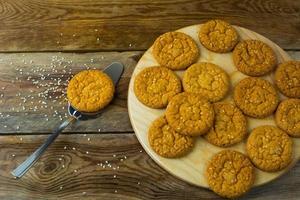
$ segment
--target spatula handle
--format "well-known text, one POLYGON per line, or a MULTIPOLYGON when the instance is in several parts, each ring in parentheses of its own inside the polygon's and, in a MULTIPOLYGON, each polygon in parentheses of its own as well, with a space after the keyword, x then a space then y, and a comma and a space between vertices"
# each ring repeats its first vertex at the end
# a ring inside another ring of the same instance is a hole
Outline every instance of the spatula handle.
POLYGON ((75 120, 77 119, 73 117, 70 117, 70 118, 63 122, 47 139, 38 149, 34 152, 21 164, 14 170, 12 171, 12 175, 18 178, 22 177, 34 164, 41 156, 44 152, 49 146, 57 137, 69 124, 75 120))

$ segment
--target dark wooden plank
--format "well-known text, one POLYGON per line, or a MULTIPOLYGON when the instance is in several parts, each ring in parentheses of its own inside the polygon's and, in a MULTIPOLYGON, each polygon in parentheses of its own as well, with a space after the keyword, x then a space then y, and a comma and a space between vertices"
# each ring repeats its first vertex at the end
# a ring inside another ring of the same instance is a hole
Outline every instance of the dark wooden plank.
MULTIPOLYGON (((107 199, 201 199, 220 199, 218 196, 208 190, 187 184, 171 175, 154 163, 154 162, 144 151, 133 134, 89 134, 88 136, 76 134, 78 135, 61 135, 58 139, 48 150, 41 159, 22 179, 16 180, 10 175, 10 171, 13 169, 31 153, 36 148, 42 143, 46 136, 22 136, 22 141, 20 136, 0 136, 0 160, 1 164, 0 177, 0 199, 71 199, 75 198, 84 199, 88 198, 107 199)), ((243 197, 243 199, 259 199, 263 198, 267 200, 280 199, 297 199, 300 195, 300 162, 292 170, 282 177, 275 181, 267 185, 252 189, 250 193, 243 197)))
MULTIPOLYGON (((64 93, 66 89, 67 81, 73 74, 88 67, 101 69, 113 61, 121 61, 125 66, 125 71, 117 87, 116 98, 103 114, 103 115, 96 119, 80 122, 66 129, 66 132, 83 132, 92 133, 101 131, 102 132, 132 132, 127 109, 127 96, 128 86, 132 72, 138 60, 144 52, 136 51, 134 52, 125 52, 121 53, 113 52, 85 53, 17 53, 0 54, 0 134, 12 134, 17 133, 21 134, 32 133, 49 133, 66 118, 67 114, 66 107, 67 102, 64 93), (56 87, 58 89, 51 89, 56 87)), ((287 51, 295 59, 300 59, 300 51, 287 51)))
POLYGON ((186 26, 201 23, 213 18, 221 18, 230 22, 253 30, 264 35, 283 47, 289 49, 300 49, 299 35, 300 31, 300 1, 288 0, 259 0, 255 1, 241 0, 218 0, 214 1, 204 0, 168 0, 158 1, 136 0, 105 1, 75 0, 55 0, 51 1, 37 0, 12 0, 8 1, 2 0, 0 4, 0 51, 55 51, 78 50, 82 51, 99 50, 143 50, 149 47, 157 36, 165 32, 177 29, 186 26))
POLYGON ((132 131, 127 112, 127 97, 128 85, 131 74, 142 52, 125 52, 121 53, 113 52, 103 52, 101 53, 54 53, 0 54, 0 134, 19 133, 49 133, 67 117, 67 112, 66 108, 67 102, 65 93, 67 82, 72 75, 83 69, 90 68, 102 69, 113 61, 119 61, 124 64, 125 70, 118 85, 114 101, 108 107, 99 118, 87 121, 80 122, 65 131, 69 132, 71 130, 77 132, 83 131, 88 132, 119 132, 128 132, 132 131))

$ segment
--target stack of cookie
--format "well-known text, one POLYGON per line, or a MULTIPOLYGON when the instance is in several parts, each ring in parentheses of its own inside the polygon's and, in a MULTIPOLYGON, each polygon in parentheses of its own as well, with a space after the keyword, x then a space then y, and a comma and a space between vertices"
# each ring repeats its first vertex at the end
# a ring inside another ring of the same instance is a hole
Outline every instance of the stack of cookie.
POLYGON ((277 68, 275 74, 275 87, 271 82, 258 77, 266 75, 274 71, 277 65, 276 55, 270 46, 258 40, 248 40, 240 41, 237 31, 229 23, 219 20, 211 20, 201 26, 198 35, 199 41, 206 49, 218 53, 227 53, 232 51, 233 62, 237 69, 248 77, 240 81, 233 89, 233 101, 224 101, 230 91, 231 85, 229 76, 221 67, 209 62, 198 62, 200 51, 196 43, 190 36, 180 32, 168 32, 157 38, 152 47, 152 53, 160 66, 150 66, 141 71, 134 80, 134 92, 139 101, 150 108, 161 109, 166 108, 165 114, 157 119, 150 125, 148 133, 148 141, 153 150, 162 157, 174 158, 186 155, 193 147, 195 138, 201 135, 210 143, 219 147, 229 147, 242 141, 248 136, 247 129, 247 118, 265 118, 275 113, 275 120, 278 127, 272 126, 261 126, 253 129, 247 140, 246 151, 248 155, 232 150, 223 150, 213 157, 207 167, 206 175, 208 183, 212 190, 222 196, 230 198, 238 197, 250 189, 255 179, 254 166, 264 171, 273 172, 286 168, 292 160, 292 141, 289 136, 300 138, 300 61, 291 61, 280 64, 277 68), (277 90, 287 97, 293 98, 280 102, 277 90), (177 75, 174 70, 184 70, 182 81, 177 75))

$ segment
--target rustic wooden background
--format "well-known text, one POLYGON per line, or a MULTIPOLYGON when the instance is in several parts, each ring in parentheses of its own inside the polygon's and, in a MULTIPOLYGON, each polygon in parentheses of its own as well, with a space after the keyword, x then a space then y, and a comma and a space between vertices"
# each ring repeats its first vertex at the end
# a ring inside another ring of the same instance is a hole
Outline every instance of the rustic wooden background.
MULTIPOLYGON (((93 1, 89 0, 0 0, 0 199, 145 199, 220 199, 211 191, 190 185, 172 176, 155 164, 138 143, 129 121, 127 110, 127 90, 131 74, 137 62, 143 53, 152 43, 157 36, 165 32, 189 25, 201 23, 212 18, 220 18, 255 31, 269 38, 286 50, 295 59, 300 59, 300 1, 288 0, 259 0, 255 1, 241 0, 199 0, 195 1, 181 0, 148 1, 144 0, 93 1), (113 61, 121 61, 126 68, 117 89, 116 98, 102 116, 94 120, 77 123, 67 129, 49 149, 37 164, 21 180, 15 180, 9 173, 43 142, 46 137, 66 116, 65 86, 73 74, 85 68, 102 68, 113 61)), ((290 172, 270 184, 253 189, 241 199, 300 199, 300 162, 290 172)))

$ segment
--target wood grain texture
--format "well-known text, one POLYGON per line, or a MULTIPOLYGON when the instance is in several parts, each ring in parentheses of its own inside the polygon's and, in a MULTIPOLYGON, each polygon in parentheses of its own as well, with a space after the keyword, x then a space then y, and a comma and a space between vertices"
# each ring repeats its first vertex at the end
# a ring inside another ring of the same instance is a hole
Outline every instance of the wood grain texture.
POLYGON ((54 0, 50 1, 38 0, 0 0, 0 38, 0 51, 61 51, 120 50, 143 50, 148 48, 157 36, 165 32, 177 29, 186 26, 205 22, 209 19, 216 18, 224 19, 233 24, 245 27, 262 34, 269 38, 284 48, 291 49, 300 49, 300 41, 299 37, 300 29, 300 1, 288 0, 259 0, 255 1, 241 0, 218 0, 214 1, 206 0, 170 0, 157 1, 137 0, 101 1, 79 0, 54 0))
POLYGON ((67 114, 66 107, 67 103, 65 94, 67 83, 71 76, 83 69, 92 68, 102 69, 113 61, 118 61, 124 64, 125 70, 117 86, 115 98, 99 118, 87 121, 82 121, 67 129, 66 131, 78 132, 82 131, 89 132, 103 132, 128 132, 132 131, 127 112, 127 97, 128 85, 131 74, 142 52, 135 52, 133 51, 120 53, 116 52, 88 53, 29 53, 25 54, 21 53, 0 54, 0 134, 25 133, 49 133, 66 118, 67 114))
MULTIPOLYGON (((60 135, 56 142, 52 145, 42 157, 40 161, 20 180, 16 180, 10 175, 10 171, 26 158, 28 154, 35 150, 42 142, 46 136, 34 136, 32 135, 22 136, 22 141, 20 136, 1 136, 0 143, 0 158, 1 162, 0 179, 0 198, 5 200, 16 199, 20 200, 25 199, 116 199, 212 199, 222 199, 209 190, 190 185, 172 176, 155 164, 153 160, 146 154, 133 134, 90 134, 86 136, 82 134, 74 135, 60 135)), ((243 199, 261 199, 262 197, 267 200, 280 199, 297 199, 300 195, 300 162, 293 169, 284 176, 273 182, 267 185, 252 189, 243 199)))
MULTIPOLYGON (((190 183, 203 187, 208 187, 208 184, 204 175, 207 167, 207 164, 216 153, 224 149, 216 146, 209 143, 201 137, 197 137, 195 145, 193 149, 188 155, 175 159, 169 159, 159 156, 150 146, 148 139, 148 130, 151 123, 156 119, 160 117, 165 113, 165 109, 152 109, 142 104, 136 97, 134 93, 134 80, 138 73, 150 66, 156 66, 158 64, 152 54, 152 47, 146 51, 137 64, 134 71, 129 85, 128 100, 128 109, 130 120, 136 135, 141 144, 149 155, 162 167, 177 177, 190 183)), ((230 88, 228 93, 222 101, 233 101, 233 89, 238 82, 248 76, 238 71, 233 62, 231 53, 222 54, 218 53, 214 53, 206 49, 198 40, 198 31, 202 24, 185 27, 177 30, 190 36, 197 43, 201 55, 197 62, 210 62, 215 64, 222 68, 228 75, 230 80, 230 88)), ((256 177, 254 182, 254 186, 266 184, 282 175, 291 168, 293 167, 300 157, 300 138, 293 138, 294 149, 294 155, 293 160, 289 166, 283 170, 272 173, 265 172, 261 170, 256 170, 256 177)), ((235 26, 235 27, 241 40, 253 39, 262 41, 267 44, 272 48, 276 55, 278 63, 284 62, 290 60, 290 56, 273 42, 259 34, 244 28, 235 26)), ((271 125, 276 126, 274 116, 270 116, 263 119, 258 119, 247 117, 247 132, 249 133, 255 128, 262 125, 271 125)), ((245 143, 241 142, 229 148, 245 153, 245 143)), ((271 73, 260 78, 263 78, 274 83, 274 73, 271 73)), ((184 70, 180 71, 176 71, 177 75, 182 78, 184 70)), ((282 95, 279 95, 281 100, 287 98, 282 95)))
MULTIPOLYGON (((78 123, 66 129, 68 133, 72 132, 74 133, 83 131, 88 132, 105 132, 133 132, 128 116, 127 105, 127 93, 130 78, 137 62, 144 53, 140 51, 134 52, 125 52, 121 53, 113 52, 85 53, 18 53, 0 54, 0 134, 12 134, 49 133, 58 125, 62 122, 59 117, 60 115, 64 119, 66 111, 65 107, 66 105, 65 95, 62 93, 65 89, 64 81, 68 79, 73 74, 88 67, 95 67, 101 69, 113 61, 121 61, 125 66, 125 71, 117 87, 116 98, 102 116, 94 120, 86 121, 78 123), (51 86, 58 86, 58 78, 62 79, 58 92, 49 91, 49 96, 38 98, 38 93, 45 91, 50 88, 47 86, 37 88, 39 83, 43 85, 53 83, 51 86), (55 97, 62 95, 62 97, 56 101, 55 97), (39 80, 38 84, 34 84, 35 80, 39 80), (27 80, 29 75, 33 79, 27 80), (22 97, 26 97, 26 103, 22 97), (34 106, 38 107, 34 112, 34 106), (42 76, 46 79, 41 80, 42 76), (30 96, 34 96, 33 100, 30 96)), ((300 60, 300 51, 287 51, 292 58, 300 60)))

